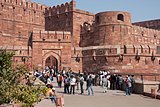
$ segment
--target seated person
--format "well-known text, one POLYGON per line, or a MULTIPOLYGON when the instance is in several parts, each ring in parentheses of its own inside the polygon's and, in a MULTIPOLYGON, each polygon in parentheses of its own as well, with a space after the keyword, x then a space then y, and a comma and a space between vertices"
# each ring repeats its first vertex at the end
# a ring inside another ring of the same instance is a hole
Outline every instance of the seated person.
POLYGON ((53 103, 57 104, 56 103, 56 99, 55 88, 53 88, 48 91, 48 95, 52 102, 53 103))

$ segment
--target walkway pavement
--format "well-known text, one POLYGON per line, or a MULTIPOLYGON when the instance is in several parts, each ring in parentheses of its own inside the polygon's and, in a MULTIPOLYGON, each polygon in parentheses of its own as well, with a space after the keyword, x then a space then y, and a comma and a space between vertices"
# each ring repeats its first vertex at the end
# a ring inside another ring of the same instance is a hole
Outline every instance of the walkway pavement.
MULTIPOLYGON (((87 96, 87 91, 84 91, 86 92, 82 95, 78 93, 81 93, 76 90, 76 94, 74 95, 72 95, 64 94, 64 106, 67 107, 160 107, 160 100, 150 98, 145 96, 133 94, 130 96, 125 96, 125 93, 122 91, 112 90, 108 90, 108 92, 106 93, 101 92, 103 91, 101 87, 100 86, 96 86, 95 88, 94 86, 94 96, 87 96)), ((45 99, 34 106, 36 107, 54 107, 50 100, 49 99, 45 99)), ((57 95, 58 94, 63 94, 63 88, 56 88, 57 95)))

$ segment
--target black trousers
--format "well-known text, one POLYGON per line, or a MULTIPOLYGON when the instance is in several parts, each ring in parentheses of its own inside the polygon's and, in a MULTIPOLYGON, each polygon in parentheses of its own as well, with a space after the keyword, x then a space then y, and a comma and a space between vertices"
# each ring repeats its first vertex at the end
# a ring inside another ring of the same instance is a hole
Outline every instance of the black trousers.
POLYGON ((83 88, 83 83, 80 83, 81 93, 81 94, 84 93, 83 88))
POLYGON ((68 93, 69 95, 69 86, 70 85, 66 84, 64 86, 64 93, 68 93))
POLYGON ((73 94, 75 94, 75 85, 71 85, 70 88, 70 95, 72 92, 73 89, 73 94))

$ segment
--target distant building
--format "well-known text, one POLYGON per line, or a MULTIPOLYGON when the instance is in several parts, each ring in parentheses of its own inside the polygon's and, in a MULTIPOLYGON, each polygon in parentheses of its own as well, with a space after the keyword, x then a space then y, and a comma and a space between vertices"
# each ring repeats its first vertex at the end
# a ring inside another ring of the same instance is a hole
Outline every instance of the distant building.
POLYGON ((112 72, 121 73, 160 73, 160 32, 159 30, 160 20, 156 20, 136 23, 132 24, 131 20, 131 16, 129 12, 115 11, 108 11, 95 14, 82 10, 76 9, 76 2, 73 0, 70 2, 56 6, 50 7, 36 3, 28 1, 22 0, 1 0, 0 3, 0 48, 1 50, 5 49, 9 51, 15 51, 15 55, 13 59, 15 63, 15 65, 24 63, 29 65, 31 67, 37 67, 54 66, 58 70, 67 69, 65 70, 71 69, 76 72, 80 71, 83 72, 97 72, 101 70, 108 70, 112 72))

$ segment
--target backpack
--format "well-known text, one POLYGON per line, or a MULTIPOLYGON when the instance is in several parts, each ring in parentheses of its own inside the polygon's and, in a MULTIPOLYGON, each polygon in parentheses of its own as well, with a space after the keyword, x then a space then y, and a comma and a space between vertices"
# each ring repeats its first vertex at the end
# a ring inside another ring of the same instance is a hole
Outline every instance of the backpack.
POLYGON ((63 79, 63 77, 61 76, 59 76, 59 81, 62 81, 63 79))
POLYGON ((68 84, 69 82, 67 78, 65 78, 64 81, 65 84, 68 84))

